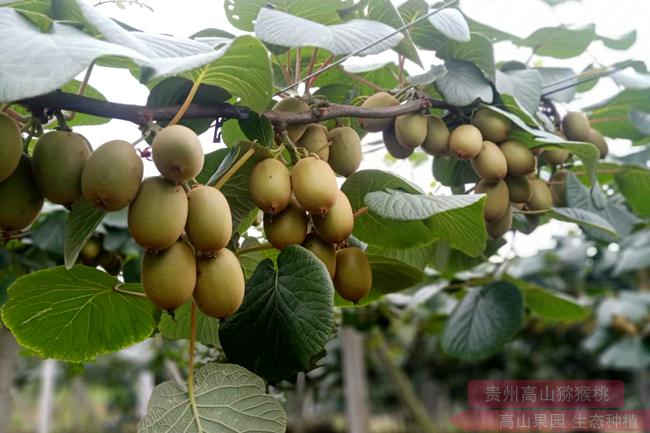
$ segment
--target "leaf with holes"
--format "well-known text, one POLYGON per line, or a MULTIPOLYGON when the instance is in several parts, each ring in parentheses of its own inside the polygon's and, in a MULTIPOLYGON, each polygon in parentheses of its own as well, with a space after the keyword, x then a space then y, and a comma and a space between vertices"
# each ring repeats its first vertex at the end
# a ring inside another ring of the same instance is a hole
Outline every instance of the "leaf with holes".
POLYGON ((477 360, 488 356, 499 350, 507 340, 511 338, 522 326, 524 313, 524 300, 518 288, 511 283, 503 282, 497 282, 478 288, 471 289, 453 311, 445 327, 442 337, 442 348, 448 354, 466 360, 477 360))
POLYGON ((263 380, 239 365, 210 363, 197 370, 194 378, 195 414, 186 387, 171 381, 160 384, 154 389, 148 404, 147 413, 138 426, 138 433, 219 433, 224 432, 243 433, 248 432, 271 433, 283 433, 286 428, 286 414, 279 401, 266 393, 266 386, 263 380))
MULTIPOLYGON (((70 271, 61 266, 28 274, 16 280, 8 289, 9 300, 2 308, 2 319, 21 345, 46 357, 72 362, 82 362, 92 360, 98 355, 119 350, 148 338, 155 329, 155 308, 150 301, 122 294, 113 289, 119 284, 118 279, 99 270, 83 266, 74 266, 70 271)), ((128 283, 121 286, 124 290, 142 292, 141 284, 128 283)))
POLYGON ((247 368, 274 384, 310 367, 311 363, 323 350, 334 329, 333 304, 333 285, 325 265, 312 253, 300 246, 290 246, 282 250, 277 260, 277 270, 270 259, 260 262, 251 278, 247 282, 243 304, 235 314, 221 323, 219 337, 223 348, 229 360, 247 368))

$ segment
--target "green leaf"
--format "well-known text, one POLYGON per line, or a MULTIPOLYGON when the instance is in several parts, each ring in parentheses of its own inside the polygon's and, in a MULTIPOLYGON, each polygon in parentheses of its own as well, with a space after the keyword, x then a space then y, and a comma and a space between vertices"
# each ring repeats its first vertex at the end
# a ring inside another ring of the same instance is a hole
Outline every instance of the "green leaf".
POLYGON ((365 251, 368 257, 379 256, 396 260, 414 267, 420 270, 424 270, 432 257, 434 253, 436 244, 431 244, 422 247, 410 248, 405 249, 380 247, 373 245, 369 245, 365 251))
POLYGON ((274 143, 274 133, 272 124, 266 116, 261 116, 254 112, 250 112, 248 117, 245 119, 239 119, 238 122, 241 130, 249 140, 258 142, 263 146, 270 148, 274 143))
MULTIPOLYGON (((76 126, 84 126, 99 125, 108 123, 111 119, 103 117, 95 116, 79 112, 76 112, 74 118, 67 121, 67 125, 71 127, 76 126)), ((92 86, 87 85, 84 91, 84 96, 103 101, 106 101, 105 96, 92 86)), ((64 92, 77 94, 80 87, 81 82, 77 80, 73 80, 61 87, 61 90, 64 92)), ((58 124, 58 123, 57 121, 50 126, 54 129, 58 124)))
POLYGON ((397 292, 408 288, 420 283, 424 278, 424 273, 420 269, 398 260, 391 258, 368 254, 367 256, 372 270, 372 287, 370 293, 355 305, 355 304, 342 298, 337 294, 335 298, 335 305, 342 307, 358 307, 367 305, 379 299, 385 294, 397 292))
POLYGON ((248 107, 255 111, 261 112, 265 110, 271 99, 273 89, 271 65, 267 50, 261 42, 252 36, 240 36, 229 45, 223 55, 206 65, 181 74, 195 83, 216 86, 226 90, 232 95, 238 98, 238 103, 248 107))
POLYGON ((470 29, 462 13, 457 8, 444 8, 429 17, 428 20, 434 28, 446 37, 454 41, 462 42, 466 42, 470 41, 470 29))
POLYGON ((586 108, 585 110, 589 112, 589 118, 593 128, 597 130, 607 137, 618 138, 624 138, 636 141, 646 138, 646 135, 635 126, 631 119, 631 112, 636 111, 646 113, 650 113, 650 88, 645 89, 627 89, 604 101, 586 108))
POLYGON ((630 48, 636 42, 637 36, 637 32, 635 29, 616 38, 611 38, 599 35, 597 35, 598 39, 602 41, 604 45, 608 48, 618 50, 626 50, 630 48))
MULTIPOLYGON (((178 77, 171 77, 163 80, 158 83, 152 88, 147 100, 147 106, 181 105, 186 99, 191 90, 193 83, 189 79, 178 77)), ((193 99, 193 103, 207 106, 217 103, 226 101, 232 96, 226 91, 218 87, 205 85, 200 85, 193 99)), ((204 119, 182 119, 179 123, 190 128, 197 134, 201 134, 209 129, 214 119, 210 118, 204 119)), ((169 123, 162 120, 159 124, 164 127, 169 123)))
POLYGON ((445 65, 432 65, 430 69, 426 72, 422 74, 417 75, 413 75, 406 78, 406 81, 411 84, 418 86, 424 86, 430 84, 434 82, 439 78, 447 74, 447 71, 445 65))
MULTIPOLYGON (((388 220, 377 215, 371 211, 355 219, 353 235, 367 244, 387 247, 410 248, 429 244, 436 239, 436 235, 424 221, 400 221, 388 220)), ((365 207, 364 198, 369 192, 382 191, 388 188, 398 189, 417 194, 422 193, 406 181, 392 174, 376 170, 361 170, 346 179, 341 188, 350 201, 353 211, 365 207)))
POLYGON ((541 56, 545 56, 563 59, 576 57, 585 52, 587 48, 593 41, 596 37, 594 24, 589 24, 582 27, 570 28, 565 26, 553 27, 548 27, 539 29, 526 38, 520 41, 519 44, 528 47, 533 48, 535 54, 541 56))
POLYGON ((550 210, 549 215, 556 219, 577 224, 581 226, 586 226, 603 231, 615 237, 618 237, 616 230, 606 219, 595 213, 582 209, 578 209, 567 207, 558 208, 554 207, 550 210))
POLYGON ((343 2, 339 0, 305 0, 295 1, 273 0, 224 0, 224 6, 226 15, 230 23, 238 29, 250 32, 254 31, 254 23, 259 13, 260 9, 268 5, 278 10, 300 17, 326 25, 335 24, 342 22, 336 10, 341 9, 345 7, 347 2, 343 2))
POLYGON ((488 356, 494 353, 521 328, 523 322, 524 304, 522 296, 517 287, 507 282, 497 282, 478 288, 472 289, 458 305, 451 315, 445 327, 442 337, 442 348, 448 354, 466 360, 477 360, 488 356))
MULTIPOLYGON (((257 150, 253 156, 248 159, 220 189, 229 202, 233 221, 233 228, 241 233, 249 227, 242 227, 241 224, 245 222, 256 207, 250 199, 249 190, 249 179, 255 165, 260 161, 268 156, 267 150, 258 145, 247 143, 241 143, 242 155, 252 144, 257 150)), ((218 174, 220 166, 230 154, 229 160, 232 161, 232 155, 236 152, 229 149, 222 149, 206 154, 205 159, 204 166, 200 174, 196 178, 199 183, 206 184, 210 181, 211 177, 218 174)), ((231 167, 227 161, 225 166, 231 167)))
MULTIPOLYGON (((148 338, 155 328, 155 309, 151 302, 119 293, 112 289, 120 284, 116 278, 99 270, 83 266, 74 266, 70 271, 61 266, 28 274, 16 280, 8 290, 9 299, 2 309, 2 319, 21 345, 46 357, 72 362, 80 362, 92 360, 98 355, 119 350, 148 338)), ((139 284, 121 284, 122 289, 137 292, 143 291, 139 284)))
MULTIPOLYGON (((395 6, 388 0, 369 0, 368 5, 367 19, 382 22, 394 28, 401 28, 405 23, 395 6)), ((408 59, 421 66, 422 64, 417 49, 414 45, 408 28, 403 32, 404 38, 394 49, 397 53, 404 55, 408 59)))
POLYGON ((444 98, 446 102, 455 106, 461 107, 469 105, 478 100, 488 103, 492 102, 493 98, 492 88, 479 69, 473 63, 461 60, 449 59, 445 60, 445 65, 449 73, 435 81, 435 86, 444 98))
POLYGON ((647 218, 650 217, 650 202, 647 197, 650 197, 650 171, 641 169, 632 169, 630 168, 615 175, 615 179, 619 189, 626 199, 628 204, 637 215, 647 218))
POLYGON ((646 369, 650 364, 650 348, 643 340, 641 336, 628 336, 621 339, 612 345, 600 355, 599 363, 605 367, 619 369, 627 371, 633 370, 646 369))
POLYGON ((506 93, 513 96, 518 104, 529 113, 535 113, 538 109, 542 94, 542 80, 540 74, 534 70, 513 70, 505 73, 503 78, 510 81, 512 87, 512 91, 503 91, 499 89, 499 93, 506 93))
POLYGON ((68 212, 62 210, 58 210, 45 214, 43 219, 32 229, 32 242, 40 249, 60 256, 63 250, 64 240, 64 229, 68 216, 68 212))
POLYGON ((444 186, 453 187, 462 186, 469 183, 476 183, 479 179, 468 161, 455 158, 440 156, 438 156, 433 158, 432 168, 434 178, 444 186))
POLYGON ((384 218, 404 221, 425 220, 439 213, 452 211, 464 208, 472 205, 479 201, 482 197, 481 195, 467 195, 437 196, 406 193, 398 190, 388 189, 385 191, 377 191, 369 193, 364 197, 364 201, 371 211, 384 218))
POLYGON ((229 360, 245 367, 267 379, 271 383, 276 383, 310 367, 315 357, 321 353, 333 330, 334 325, 333 308, 333 286, 325 265, 310 252, 300 246, 290 246, 281 251, 277 259, 278 270, 270 259, 261 262, 247 283, 243 304, 235 314, 222 322, 219 332, 220 341, 229 360))
POLYGON ((279 401, 266 393, 266 387, 263 380, 238 365, 210 363, 197 370, 194 382, 196 405, 201 429, 198 428, 197 423, 186 387, 171 381, 164 382, 155 388, 148 403, 147 414, 138 425, 138 433, 220 433, 224 432, 241 433, 249 432, 270 433, 283 433, 286 429, 286 414, 279 401))
POLYGON ((545 319, 557 321, 576 321, 585 319, 590 313, 589 309, 577 303, 577 301, 565 295, 553 292, 543 287, 513 277, 505 276, 508 281, 520 288, 523 292, 526 306, 534 313, 545 319))
POLYGON ((72 206, 71 211, 68 216, 68 221, 65 227, 64 242, 64 260, 66 268, 71 268, 75 263, 79 253, 84 244, 91 236, 106 214, 94 206, 86 199, 82 198, 72 206))
POLYGON ((570 68, 550 67, 539 67, 533 69, 540 74, 542 80, 542 84, 545 93, 548 93, 548 98, 553 101, 560 102, 571 102, 575 98, 576 92, 578 89, 578 80, 575 76, 575 72, 570 68), (560 91, 554 91, 564 87, 568 87, 560 91))
POLYGON ((357 19, 340 24, 329 26, 302 18, 280 11, 268 8, 261 8, 255 22, 255 35, 261 40, 268 44, 286 47, 318 47, 326 50, 336 55, 343 55, 361 52, 365 55, 380 53, 396 46, 405 37, 400 33, 396 33, 394 28, 381 22, 362 19, 357 19))
POLYGON ((471 35, 471 40, 464 42, 449 41, 441 46, 437 53, 437 55, 445 60, 450 59, 464 60, 472 63, 480 69, 486 79, 493 83, 496 79, 496 71, 493 46, 489 39, 482 35, 475 33, 471 35))
POLYGON ((234 146, 229 148, 227 153, 216 169, 216 171, 211 175, 209 179, 204 185, 214 186, 221 177, 235 164, 239 157, 242 152, 242 148, 239 146, 234 146))
MULTIPOLYGON (((182 306, 174 311, 173 316, 167 312, 163 312, 158 328, 162 336, 170 340, 190 339, 190 324, 192 299, 182 306)), ((219 347, 218 333, 219 323, 218 319, 207 316, 197 308, 196 327, 196 337, 198 341, 207 346, 219 347)))

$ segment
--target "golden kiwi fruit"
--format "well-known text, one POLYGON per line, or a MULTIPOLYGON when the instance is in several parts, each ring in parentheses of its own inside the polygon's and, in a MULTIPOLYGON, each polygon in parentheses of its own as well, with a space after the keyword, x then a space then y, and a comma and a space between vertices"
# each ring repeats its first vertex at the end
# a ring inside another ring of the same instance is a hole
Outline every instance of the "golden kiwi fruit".
POLYGON ((328 161, 335 173, 345 177, 352 175, 360 166, 362 157, 360 137, 353 128, 344 126, 335 128, 329 131, 329 138, 331 142, 329 157, 328 161))
POLYGON ((188 204, 188 211, 185 231, 191 243, 197 251, 204 253, 213 253, 224 248, 231 238, 233 229, 231 212, 227 199, 219 190, 213 187, 202 185, 194 186, 187 194, 188 204))
POLYGON ((553 205, 552 195, 549 187, 546 182, 540 179, 532 179, 529 181, 531 188, 531 197, 527 203, 527 209, 533 211, 550 209, 553 205))
POLYGON ((421 146, 424 151, 429 154, 435 156, 439 156, 448 153, 449 149, 449 145, 450 133, 448 127, 440 117, 433 115, 427 115, 427 130, 425 138, 421 146))
POLYGON ((8 178, 14 171, 17 167, 21 158, 23 148, 23 144, 20 130, 14 120, 4 113, 0 112, 0 183, 8 178))
POLYGON ((427 133, 427 117, 421 113, 409 113, 395 117, 394 130, 397 141, 405 148, 413 149, 421 145, 425 140, 427 133))
POLYGON ((311 157, 307 157, 298 161, 293 168, 291 174, 291 186, 294 194, 300 205, 306 210, 312 214, 322 214, 327 212, 336 202, 338 189, 335 175, 331 167, 325 162, 317 158, 311 157))
MULTIPOLYGON (((392 95, 383 91, 374 94, 364 101, 364 103, 360 106, 363 108, 381 108, 399 105, 401 103, 392 95)), ((386 118, 360 118, 359 121, 363 128, 370 132, 377 132, 382 131, 392 126, 393 122, 393 118, 388 117, 386 118)))
POLYGON ((159 172, 168 180, 175 183, 179 183, 187 181, 194 178, 201 172, 204 162, 204 156, 200 140, 194 131, 187 127, 178 124, 165 127, 157 133, 152 142, 152 158, 159 172))
POLYGON ((471 160, 471 164, 476 174, 483 180, 490 182, 495 182, 504 178, 508 171, 507 163, 504 155, 497 145, 490 141, 483 141, 482 148, 478 155, 471 160))
POLYGON ((287 207, 291 199, 291 178, 289 170, 284 163, 272 158, 268 158, 261 161, 255 165, 251 174, 249 182, 249 191, 251 199, 256 206, 265 213, 277 214, 287 207))
POLYGON ((323 161, 328 161, 330 152, 330 147, 327 128, 319 123, 314 123, 308 125, 302 136, 296 143, 297 146, 305 149, 310 153, 317 154, 323 161))
POLYGON ((336 244, 340 243, 347 239, 353 231, 354 221, 354 217, 351 205, 347 197, 342 191, 338 191, 336 202, 329 210, 326 214, 317 214, 312 216, 312 222, 316 231, 321 238, 329 243, 336 244))
POLYGON ((146 251, 142 258, 141 281, 146 295, 159 309, 172 310, 181 306, 191 297, 196 285, 197 275, 196 259, 190 246, 182 240, 178 240, 167 249, 159 252, 146 251))
POLYGON ((266 238, 272 246, 280 250, 289 245, 296 244, 302 244, 307 234, 309 218, 304 209, 293 199, 288 206, 281 212, 275 215, 269 214, 264 214, 264 230, 266 238))
POLYGON ((481 149, 482 148, 483 138, 478 128, 472 125, 461 125, 451 132, 449 140, 449 147, 451 152, 461 159, 471 159, 477 156, 481 149))
POLYGON ((334 245, 325 241, 315 232, 311 232, 307 236, 302 244, 302 246, 316 255, 325 265, 331 278, 334 278, 336 267, 336 251, 334 245))
POLYGON ((478 182, 475 189, 476 193, 486 194, 486 199, 484 207, 484 216, 485 220, 494 222, 502 218, 506 213, 510 205, 509 200, 509 192, 506 183, 502 180, 495 183, 490 183, 482 180, 478 182))
POLYGON ((479 129, 484 139, 496 143, 500 143, 508 139, 507 138, 512 126, 511 121, 502 115, 487 108, 480 108, 474 115, 471 123, 479 129))
POLYGON ((347 247, 336 252, 336 269, 333 282, 336 290, 342 298, 352 302, 357 303, 369 293, 372 287, 372 271, 368 259, 363 251, 356 247, 347 247))
POLYGON ((590 134, 590 123, 586 116, 580 112, 568 112, 562 120, 562 131, 569 140, 585 142, 589 140, 590 134))
POLYGON ((225 248, 216 252, 213 256, 208 258, 202 257, 197 260, 197 268, 198 274, 193 297, 197 305, 202 312, 210 317, 221 318, 233 315, 242 304, 245 292, 245 282, 244 275, 239 262, 234 253, 225 248))
POLYGON ((37 217, 43 205, 44 199, 35 182, 32 171, 32 166, 28 156, 23 153, 18 165, 9 177, 0 182, 0 230, 7 231, 15 231, 24 229, 30 225, 37 217))
POLYGON ((520 176, 524 176, 533 172, 536 166, 535 157, 532 151, 523 144, 515 140, 508 140, 502 143, 501 143, 499 147, 505 157, 507 164, 509 174, 520 176))

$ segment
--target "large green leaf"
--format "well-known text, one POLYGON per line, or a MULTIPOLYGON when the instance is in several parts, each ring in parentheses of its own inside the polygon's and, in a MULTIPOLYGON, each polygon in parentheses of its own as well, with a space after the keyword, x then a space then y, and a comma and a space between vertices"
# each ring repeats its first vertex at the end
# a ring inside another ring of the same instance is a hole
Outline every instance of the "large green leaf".
POLYGON ((368 258, 372 272, 372 287, 370 293, 355 305, 355 304, 342 298, 337 294, 335 298, 335 305, 343 307, 355 307, 367 305, 379 299, 384 295, 406 289, 420 283, 424 277, 422 270, 396 259, 376 255, 368 254, 368 258))
POLYGON ((71 268, 75 263, 79 253, 84 244, 92 235, 97 227, 105 216, 104 212, 98 209, 87 200, 83 198, 74 204, 71 211, 68 216, 68 221, 65 227, 64 242, 64 261, 67 268, 71 268))
POLYGON ((430 229, 432 233, 436 234, 436 238, 447 241, 453 247, 459 249, 474 257, 484 250, 486 239, 485 224, 482 216, 484 203, 483 195, 433 196, 405 192, 389 189, 384 191, 377 191, 369 193, 365 196, 364 201, 372 213, 387 220, 410 221, 423 220, 430 229))
POLYGON ((586 210, 567 207, 554 207, 550 210, 549 215, 561 221, 570 222, 580 225, 600 230, 615 237, 617 237, 616 229, 604 218, 597 214, 586 210))
MULTIPOLYGON (((361 240, 369 244, 387 247, 410 248, 429 244, 436 239, 436 235, 424 221, 398 221, 385 219, 371 211, 355 219, 353 234, 361 240)), ((350 201, 353 211, 365 206, 364 197, 370 192, 388 189, 398 189, 417 194, 422 192, 401 178, 392 174, 377 170, 361 170, 346 179, 341 188, 350 201)))
POLYGON ((634 124, 631 119, 631 113, 635 111, 646 113, 650 113, 650 88, 644 89, 628 89, 624 90, 613 97, 585 109, 589 112, 589 117, 592 127, 596 129, 606 136, 616 138, 626 138, 635 141, 644 139, 647 135, 640 131, 634 124))
POLYGON ((271 433, 283 433, 286 429, 286 414, 279 401, 266 393, 266 387, 263 380, 238 365, 210 363, 197 370, 194 381, 194 389, 196 416, 186 387, 171 381, 162 383, 155 388, 148 404, 147 413, 138 426, 138 433, 244 433, 248 432, 271 433))
POLYGON ((522 296, 518 288, 510 283, 504 282, 496 282, 479 288, 471 289, 465 297, 454 310, 445 327, 442 338, 442 347, 445 352, 453 356, 467 360, 474 360, 483 358, 499 350, 503 344, 519 330, 523 323, 524 304, 522 296))
POLYGON ((445 61, 445 65, 448 71, 447 75, 439 78, 434 83, 437 89, 448 103, 460 107, 469 105, 478 100, 488 103, 492 102, 493 98, 493 93, 492 88, 479 69, 472 63, 467 61, 450 58, 445 61))
POLYGON ((406 249, 381 247, 374 245, 369 245, 365 252, 369 257, 376 256, 387 258, 391 258, 414 267, 423 271, 431 259, 436 248, 435 243, 421 247, 411 248, 406 249))
POLYGON ((226 15, 230 23, 238 29, 250 32, 254 30, 254 23, 258 15, 261 8, 268 6, 281 11, 316 22, 328 25, 342 22, 336 10, 346 7, 346 3, 339 0, 224 0, 224 6, 226 15))
POLYGON ((650 217, 650 200, 647 199, 650 197, 650 171, 643 169, 636 169, 630 168, 620 173, 616 174, 615 179, 620 191, 625 197, 630 207, 639 215, 643 217, 650 217))
POLYGON ((280 11, 267 8, 261 8, 255 23, 255 35, 261 40, 268 44, 286 47, 318 47, 326 50, 336 55, 342 55, 361 52, 365 55, 379 53, 394 47, 404 38, 403 34, 395 32, 394 28, 382 22, 361 19, 357 19, 340 24, 328 26, 280 11))
MULTIPOLYGON (((174 311, 173 315, 168 312, 164 312, 158 325, 158 329, 164 337, 172 340, 189 339, 191 333, 190 324, 192 299, 174 311)), ((208 346, 219 347, 218 335, 219 320, 205 315, 197 308, 196 327, 196 337, 198 341, 208 346)))
POLYGON ((537 30, 526 38, 518 42, 518 44, 532 48, 535 54, 542 56, 547 56, 562 59, 576 57, 583 53, 596 37, 594 24, 590 24, 585 26, 576 28, 571 28, 563 26, 542 28, 537 30))
MULTIPOLYGON (((401 28, 405 23, 398 11, 390 0, 368 0, 368 7, 367 18, 384 23, 394 28, 401 28)), ((403 32, 404 38, 394 49, 398 53, 403 55, 408 59, 421 66, 422 64, 416 47, 415 47, 411 38, 409 28, 403 32)))
MULTIPOLYGON (((74 266, 70 271, 61 266, 25 275, 14 282, 8 290, 9 299, 2 309, 2 319, 21 345, 45 357, 74 362, 91 361, 98 355, 119 350, 148 338, 155 328, 155 308, 150 301, 122 294, 113 289, 120 284, 116 278, 99 270, 83 266, 74 266)), ((121 289, 132 291, 143 291, 139 284, 122 284, 121 289)))
POLYGON ((280 253, 277 260, 278 268, 268 259, 261 262, 247 283, 243 304, 237 312, 222 323, 219 332, 220 341, 229 360, 245 367, 267 379, 271 383, 276 383, 310 367, 313 360, 320 354, 333 331, 334 324, 333 309, 333 286, 325 265, 309 251, 299 246, 289 246, 280 253))
POLYGON ((577 301, 565 295, 553 292, 530 282, 507 276, 505 279, 520 288, 523 292, 526 306, 534 313, 545 319, 561 321, 573 321, 585 319, 590 313, 589 309, 577 303, 577 301))
POLYGON ((182 75, 196 83, 217 86, 224 89, 237 98, 237 102, 254 110, 260 112, 265 110, 272 97, 273 86, 271 65, 267 50, 261 42, 252 36, 241 36, 233 41, 222 56, 204 66, 183 73, 182 75))
POLYGON ((32 241, 39 249, 60 256, 63 250, 64 240, 64 228, 66 224, 68 213, 62 209, 45 214, 38 222, 32 226, 32 241))
POLYGON ((439 10, 428 18, 431 25, 440 33, 451 40, 461 42, 469 42, 471 37, 469 26, 462 13, 458 9, 449 7, 439 10))
POLYGON ((455 158, 440 156, 438 156, 433 158, 432 168, 434 178, 443 185, 450 187, 456 187, 471 183, 476 183, 479 179, 468 161, 455 158))
POLYGON ((474 33, 469 41, 465 42, 449 41, 442 45, 436 54, 445 60, 451 58, 470 62, 480 69, 486 79, 494 83, 496 79, 496 71, 493 46, 491 42, 484 36, 480 34, 474 33))

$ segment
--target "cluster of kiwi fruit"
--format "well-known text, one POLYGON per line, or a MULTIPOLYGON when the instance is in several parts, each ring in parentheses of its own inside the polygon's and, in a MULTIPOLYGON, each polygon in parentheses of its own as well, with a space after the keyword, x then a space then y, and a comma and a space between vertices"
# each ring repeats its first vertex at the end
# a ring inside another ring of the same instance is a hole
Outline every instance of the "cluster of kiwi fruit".
MULTIPOLYGON (((214 188, 197 184, 189 188, 187 182, 193 179, 203 167, 204 157, 199 139, 191 129, 178 125, 167 126, 157 133, 152 144, 153 161, 162 175, 143 179, 143 162, 131 143, 121 140, 108 141, 94 150, 82 135, 69 131, 57 130, 44 133, 35 143, 31 158, 23 152, 22 137, 17 125, 7 115, 0 115, 1 158, 0 169, 0 231, 11 232, 25 229, 35 220, 45 200, 70 208, 83 197, 100 210, 107 212, 128 208, 128 227, 133 239, 145 249, 142 262, 142 284, 149 299, 160 308, 171 310, 180 306, 193 296, 200 309, 207 315, 220 318, 233 314, 242 303, 244 291, 244 276, 237 257, 226 246, 232 235, 232 220, 228 202, 221 192, 214 188)), ((82 262, 99 263, 100 253, 91 240, 81 252, 82 262)), ((119 272, 120 263, 108 257, 100 264, 108 271, 119 272)))
MULTIPOLYGON (((338 293, 346 300, 357 302, 369 293, 372 286, 372 276, 369 262, 362 249, 347 245, 346 241, 353 231, 354 215, 349 199, 337 186, 336 175, 349 176, 358 169, 361 159, 360 137, 351 127, 339 126, 329 130, 321 124, 314 123, 303 125, 289 125, 287 130, 290 140, 298 147, 306 150, 301 158, 290 168, 279 158, 267 158, 257 163, 250 176, 249 187, 251 199, 264 214, 263 227, 266 238, 273 247, 281 250, 290 245, 301 245, 312 252, 324 263, 338 293)), ((302 100, 295 97, 288 97, 277 103, 273 111, 296 112, 309 111, 309 106, 302 100)))
MULTIPOLYGON (((540 179, 536 173, 538 156, 543 155, 543 162, 554 167, 563 165, 572 157, 567 149, 530 149, 522 143, 509 137, 513 125, 509 119, 488 108, 480 108, 473 114, 471 124, 461 124, 451 131, 441 117, 421 112, 405 114, 394 118, 360 119, 361 125, 370 132, 382 132, 386 149, 393 156, 400 159, 407 158, 419 147, 427 153, 436 157, 452 157, 469 161, 479 180, 474 189, 475 193, 482 193, 487 195, 484 211, 487 233, 493 238, 498 238, 511 228, 513 207, 530 211, 541 211, 554 206, 566 206, 566 200, 564 186, 565 170, 554 170, 550 183, 540 179)), ((608 154, 607 143, 602 135, 591 127, 585 115, 578 112, 569 112, 562 120, 562 130, 556 133, 569 140, 592 143, 599 151, 602 159, 608 154)), ((378 92, 364 101, 362 108, 379 108, 399 105, 400 101, 388 92, 378 92)))

